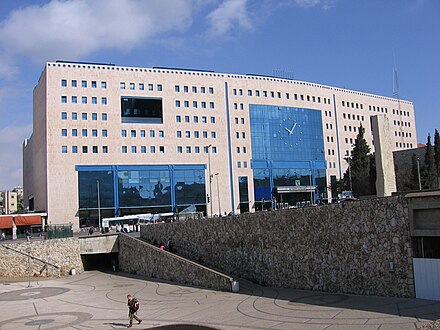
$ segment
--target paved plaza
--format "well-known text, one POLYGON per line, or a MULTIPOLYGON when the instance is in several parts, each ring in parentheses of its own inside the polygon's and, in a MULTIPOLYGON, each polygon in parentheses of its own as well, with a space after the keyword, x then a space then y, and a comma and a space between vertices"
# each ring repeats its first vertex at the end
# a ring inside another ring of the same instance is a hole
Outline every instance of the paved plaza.
POLYGON ((43 330, 66 329, 124 329, 128 324, 126 298, 129 293, 140 299, 141 305, 138 316, 143 319, 142 325, 133 325, 133 329, 382 329, 415 329, 423 324, 440 318, 440 302, 426 300, 371 297, 263 287, 244 281, 240 281, 240 293, 219 292, 133 277, 120 273, 104 273, 96 271, 88 271, 78 275, 49 280, 18 282, 0 281, 0 329, 36 329, 43 330))

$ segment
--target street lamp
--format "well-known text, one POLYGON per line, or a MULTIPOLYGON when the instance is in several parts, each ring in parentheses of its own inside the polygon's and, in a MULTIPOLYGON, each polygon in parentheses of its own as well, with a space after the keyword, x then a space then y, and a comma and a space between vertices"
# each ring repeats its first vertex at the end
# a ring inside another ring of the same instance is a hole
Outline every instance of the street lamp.
POLYGON ((420 167, 420 163, 419 165, 420 160, 418 156, 417 158, 417 162, 418 178, 419 189, 420 191, 422 190, 421 185, 420 167))
POLYGON ((222 215, 221 208, 220 196, 219 191, 219 173, 215 173, 217 184, 217 190, 218 200, 219 216, 221 216, 222 215))
POLYGON ((313 202, 313 198, 312 183, 312 169, 310 169, 310 181, 309 179, 310 183, 310 203, 313 204, 314 204, 313 202))
POLYGON ((96 180, 97 188, 97 198, 98 214, 98 222, 100 230, 102 230, 101 221, 100 203, 100 184, 99 180, 96 180))
POLYGON ((212 204, 212 200, 209 199, 212 199, 212 179, 211 168, 210 153, 210 149, 212 146, 211 144, 206 147, 208 154, 208 166, 209 184, 209 197, 208 201, 210 204, 210 214, 212 218, 213 213, 212 204))

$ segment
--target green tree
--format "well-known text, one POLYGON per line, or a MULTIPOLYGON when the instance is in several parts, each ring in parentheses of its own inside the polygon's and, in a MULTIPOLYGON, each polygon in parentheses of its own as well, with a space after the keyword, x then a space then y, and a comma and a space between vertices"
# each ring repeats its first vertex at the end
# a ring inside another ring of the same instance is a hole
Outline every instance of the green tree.
POLYGON ((419 184, 419 170, 420 172, 419 164, 419 160, 416 154, 414 153, 413 152, 412 158, 412 162, 411 179, 408 184, 408 188, 411 190, 416 190, 420 189, 419 184))
POLYGON ((349 166, 344 176, 344 182, 346 182, 346 178, 350 176, 350 170, 351 172, 351 182, 353 195, 357 197, 371 194, 371 180, 373 179, 370 174, 371 169, 370 166, 370 160, 372 159, 370 155, 370 148, 367 143, 364 137, 365 131, 361 123, 359 127, 359 131, 355 141, 355 144, 350 156, 348 159, 349 166))
POLYGON ((435 129, 434 142, 434 156, 436 169, 437 179, 437 188, 440 188, 440 137, 439 133, 437 129, 435 129))
POLYGON ((427 144, 425 154, 425 158, 423 172, 422 178, 423 177, 422 183, 424 189, 431 189, 437 187, 437 172, 435 164, 434 149, 431 142, 431 137, 429 133, 428 135, 427 144))

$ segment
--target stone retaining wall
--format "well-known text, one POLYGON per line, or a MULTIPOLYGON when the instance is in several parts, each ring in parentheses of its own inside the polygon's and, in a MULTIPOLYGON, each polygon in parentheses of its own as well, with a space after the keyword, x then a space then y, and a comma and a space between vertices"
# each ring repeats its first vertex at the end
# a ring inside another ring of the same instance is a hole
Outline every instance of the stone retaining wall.
POLYGON ((34 240, 22 242, 5 243, 0 245, 0 277, 7 277, 14 278, 34 276, 50 277, 67 275, 72 267, 79 273, 84 270, 80 255, 79 244, 77 238, 62 238, 64 239, 40 240, 34 240))
POLYGON ((194 263, 181 257, 159 249, 159 248, 124 234, 119 234, 119 267, 121 271, 144 276, 151 278, 157 278, 162 280, 173 281, 178 283, 209 288, 216 290, 231 291, 233 279, 220 273, 194 263))
POLYGON ((175 244, 175 249, 178 254, 226 272, 264 285, 291 288, 322 291, 385 296, 414 297, 415 293, 413 278, 411 242, 409 233, 408 206, 407 200, 402 197, 389 197, 383 198, 326 205, 311 208, 250 213, 237 216, 188 221, 179 223, 148 225, 141 225, 141 237, 152 242, 166 241, 171 236, 175 244))

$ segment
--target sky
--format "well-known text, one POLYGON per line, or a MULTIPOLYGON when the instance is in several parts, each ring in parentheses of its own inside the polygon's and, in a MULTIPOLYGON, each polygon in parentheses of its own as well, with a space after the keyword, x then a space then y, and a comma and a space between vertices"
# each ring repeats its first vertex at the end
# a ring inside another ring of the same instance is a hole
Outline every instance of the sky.
POLYGON ((440 129, 440 0, 114 0, 16 0, 0 2, 0 190, 9 190, 22 183, 22 142, 32 134, 32 93, 46 62, 60 60, 108 63, 126 66, 149 67, 157 66, 212 70, 227 73, 273 75, 281 72, 296 79, 392 97, 396 94, 393 71, 397 69, 399 98, 414 102, 418 142, 426 142, 428 133, 433 135, 436 128, 440 129))

